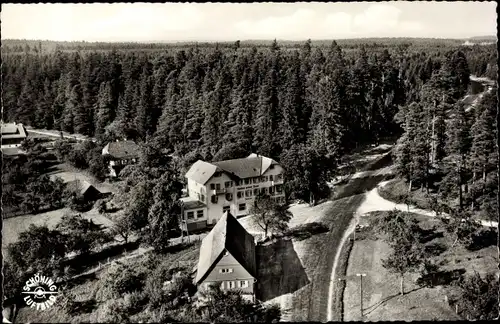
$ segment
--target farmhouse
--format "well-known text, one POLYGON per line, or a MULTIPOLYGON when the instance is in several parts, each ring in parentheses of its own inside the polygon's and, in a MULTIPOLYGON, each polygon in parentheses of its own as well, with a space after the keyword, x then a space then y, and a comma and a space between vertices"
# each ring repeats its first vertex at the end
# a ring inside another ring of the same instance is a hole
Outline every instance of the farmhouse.
POLYGON ((9 123, 3 123, 2 121, 1 128, 1 149, 8 148, 20 147, 22 142, 27 138, 27 132, 23 124, 9 123))
POLYGON ((234 289, 241 290, 245 297, 253 300, 255 295, 256 269, 255 246, 254 237, 247 232, 235 217, 226 211, 211 231, 202 241, 196 275, 195 282, 199 290, 208 289, 210 285, 218 285, 224 290, 234 289))
POLYGON ((80 195, 87 201, 93 201, 97 200, 103 196, 103 194, 96 188, 93 185, 86 181, 82 180, 74 180, 67 183, 67 189, 79 195, 80 195))
POLYGON ((112 177, 117 177, 120 171, 127 165, 132 164, 137 162, 139 157, 140 151, 139 146, 134 142, 129 140, 119 141, 118 140, 115 142, 111 142, 106 145, 102 150, 102 155, 109 157, 109 167, 110 173, 108 174, 112 177))
POLYGON ((238 217, 247 215, 258 193, 267 194, 279 202, 285 202, 283 186, 283 169, 275 160, 265 157, 252 154, 245 158, 221 161, 211 163, 199 160, 193 164, 186 174, 188 197, 181 199, 184 204, 182 217, 184 222, 189 226, 200 228, 210 225, 214 225, 222 214, 227 211, 238 217))

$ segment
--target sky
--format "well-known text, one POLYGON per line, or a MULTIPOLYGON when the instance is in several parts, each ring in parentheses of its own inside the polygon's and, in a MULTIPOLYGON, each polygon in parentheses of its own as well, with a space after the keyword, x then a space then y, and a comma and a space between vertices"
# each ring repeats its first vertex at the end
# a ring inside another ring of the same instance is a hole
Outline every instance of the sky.
POLYGON ((129 41, 136 42, 159 41, 224 41, 266 39, 294 40, 359 38, 370 37, 420 37, 443 38, 466 38, 474 36, 496 35, 496 2, 419 2, 390 1, 386 2, 290 3, 178 3, 154 4, 150 3, 80 4, 3 4, 1 15, 1 39, 27 39, 69 41, 129 41))

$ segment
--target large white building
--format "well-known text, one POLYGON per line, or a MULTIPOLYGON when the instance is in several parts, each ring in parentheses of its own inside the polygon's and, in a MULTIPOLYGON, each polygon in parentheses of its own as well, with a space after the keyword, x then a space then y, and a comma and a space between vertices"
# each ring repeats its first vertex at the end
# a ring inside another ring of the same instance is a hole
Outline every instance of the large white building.
MULTIPOLYGON (((283 183, 283 169, 275 160, 265 157, 252 154, 245 158, 214 162, 207 162, 200 160, 194 163, 186 174, 188 197, 182 198, 183 206, 183 218, 189 231, 200 229, 210 225, 215 225, 224 212, 228 211, 233 215, 240 217, 248 214, 256 196, 260 193, 268 194, 273 199, 279 202, 285 203, 283 183)), ((183 230, 187 228, 183 222, 183 230)))

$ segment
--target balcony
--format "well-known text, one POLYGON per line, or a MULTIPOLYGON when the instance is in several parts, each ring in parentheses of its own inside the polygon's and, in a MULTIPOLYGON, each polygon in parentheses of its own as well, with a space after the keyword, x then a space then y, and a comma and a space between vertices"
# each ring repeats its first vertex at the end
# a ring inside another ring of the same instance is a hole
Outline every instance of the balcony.
POLYGON ((218 189, 215 189, 211 190, 213 195, 215 195, 224 194, 228 192, 227 188, 222 188, 218 189))
POLYGON ((283 178, 279 179, 273 179, 271 182, 271 186, 279 185, 284 183, 283 178))

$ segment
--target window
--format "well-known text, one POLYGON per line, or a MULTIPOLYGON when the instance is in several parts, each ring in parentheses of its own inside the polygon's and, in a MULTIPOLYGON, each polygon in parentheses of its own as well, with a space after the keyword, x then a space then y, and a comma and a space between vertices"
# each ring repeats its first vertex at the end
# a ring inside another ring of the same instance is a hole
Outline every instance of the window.
POLYGON ((283 192, 282 191, 282 187, 283 186, 280 185, 276 186, 276 191, 279 193, 283 192))
POLYGON ((213 182, 211 185, 210 183, 210 188, 211 190, 215 190, 215 185, 213 182))
POLYGON ((274 192, 274 187, 270 186, 272 187, 269 187, 269 194, 271 194, 271 196, 274 192))
POLYGON ((223 289, 224 289, 224 282, 221 282, 220 288, 223 289))
POLYGON ((233 197, 232 193, 227 193, 226 195, 226 199, 227 201, 231 201, 233 198, 233 197))
POLYGON ((266 176, 262 176, 261 178, 261 182, 267 182, 268 180, 267 181, 268 177, 266 176))
POLYGON ((260 190, 261 194, 266 194, 266 188, 261 188, 260 190))
POLYGON ((259 192, 259 189, 257 188, 255 189, 254 190, 254 195, 257 196, 259 192))
POLYGON ((242 198, 244 196, 244 192, 242 191, 238 191, 237 194, 237 198, 242 198))
POLYGON ((230 206, 223 206, 223 213, 227 211, 228 213, 230 210, 230 206))
POLYGON ((194 212, 192 211, 188 212, 187 213, 187 218, 189 219, 193 219, 194 217, 194 212))
POLYGON ((211 197, 211 201, 213 204, 217 204, 218 200, 218 197, 216 195, 212 195, 211 197))
POLYGON ((270 165, 270 169, 274 169, 274 165, 272 165, 274 164, 270 165))
POLYGON ((232 273, 233 271, 233 269, 229 268, 221 268, 220 270, 219 268, 219 273, 232 273))
POLYGON ((198 210, 197 213, 197 218, 202 218, 204 215, 204 211, 202 210, 198 210))
POLYGON ((235 281, 230 281, 229 284, 229 289, 234 289, 236 285, 235 286, 235 281))
POLYGON ((247 178, 243 181, 245 181, 245 184, 250 184, 251 180, 248 178, 247 178))
POLYGON ((201 197, 201 201, 204 202, 205 202, 205 195, 202 194, 201 197))
POLYGON ((243 204, 239 204, 239 211, 244 211, 246 209, 246 205, 244 202, 243 204))
POLYGON ((244 281, 239 281, 239 284, 240 288, 247 288, 248 286, 248 281, 246 280, 242 280, 244 281))
POLYGON ((221 188, 221 187, 220 183, 217 183, 216 186, 216 190, 220 190, 221 188))
POLYGON ((283 174, 279 174, 276 176, 277 180, 282 180, 283 176, 283 174))
POLYGON ((226 182, 225 183, 225 188, 227 188, 232 187, 233 183, 232 181, 228 181, 226 182))
POLYGON ((255 177, 254 179, 253 177, 253 182, 254 184, 259 183, 259 177, 255 177))
POLYGON ((215 172, 213 176, 216 177, 220 177, 221 175, 221 173, 219 172, 215 172))
POLYGON ((252 195, 252 190, 246 190, 245 193, 246 198, 247 197, 251 197, 252 195))

